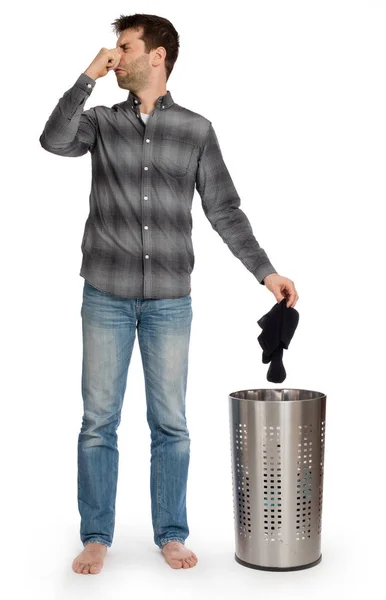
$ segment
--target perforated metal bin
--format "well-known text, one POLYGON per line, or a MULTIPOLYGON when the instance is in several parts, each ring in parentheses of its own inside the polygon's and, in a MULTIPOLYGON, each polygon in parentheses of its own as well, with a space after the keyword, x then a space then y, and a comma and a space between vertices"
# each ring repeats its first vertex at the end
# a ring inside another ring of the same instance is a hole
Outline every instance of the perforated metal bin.
POLYGON ((243 566, 262 570, 281 571, 304 569, 317 565, 322 560, 321 547, 326 395, 320 392, 298 389, 253 389, 234 392, 229 395, 229 405, 235 537, 235 560, 243 566))

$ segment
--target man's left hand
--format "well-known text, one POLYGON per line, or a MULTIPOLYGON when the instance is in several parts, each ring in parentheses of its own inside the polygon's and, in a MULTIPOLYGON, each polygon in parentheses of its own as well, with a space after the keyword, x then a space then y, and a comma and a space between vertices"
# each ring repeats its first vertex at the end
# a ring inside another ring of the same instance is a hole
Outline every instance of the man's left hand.
POLYGON ((264 283, 267 288, 273 293, 278 303, 280 303, 284 298, 288 299, 286 303, 287 307, 294 307, 296 304, 299 297, 295 288, 293 281, 283 276, 281 276, 273 272, 264 278, 264 283))

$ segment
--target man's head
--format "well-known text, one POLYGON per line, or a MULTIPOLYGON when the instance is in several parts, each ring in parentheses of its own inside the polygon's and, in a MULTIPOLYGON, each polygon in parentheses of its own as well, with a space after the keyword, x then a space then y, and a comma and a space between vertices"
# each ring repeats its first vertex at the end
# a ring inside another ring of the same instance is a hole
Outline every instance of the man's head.
POLYGON ((118 37, 116 47, 120 49, 122 57, 116 71, 117 84, 122 88, 129 89, 135 93, 148 86, 150 82, 166 82, 172 71, 179 52, 179 35, 171 23, 166 19, 155 15, 139 14, 128 16, 122 16, 112 23, 114 31, 118 37), (121 67, 124 71, 117 71, 121 67))

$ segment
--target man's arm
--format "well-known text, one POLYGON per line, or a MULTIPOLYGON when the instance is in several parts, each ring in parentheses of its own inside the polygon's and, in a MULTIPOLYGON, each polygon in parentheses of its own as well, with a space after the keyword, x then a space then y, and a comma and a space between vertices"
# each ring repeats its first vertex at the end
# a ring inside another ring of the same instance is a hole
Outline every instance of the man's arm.
POLYGON ((249 220, 240 207, 240 199, 224 161, 216 134, 211 123, 199 163, 196 178, 196 187, 201 197, 204 212, 214 229, 228 246, 231 251, 257 279, 264 286, 264 278, 271 273, 277 273, 263 248, 261 248, 253 234, 249 220))
POLYGON ((83 111, 85 102, 89 97, 96 83, 94 79, 82 73, 71 88, 64 93, 49 118, 39 139, 41 146, 49 152, 63 156, 74 157, 85 155, 89 149, 91 151, 96 141, 97 127, 94 107, 83 111))

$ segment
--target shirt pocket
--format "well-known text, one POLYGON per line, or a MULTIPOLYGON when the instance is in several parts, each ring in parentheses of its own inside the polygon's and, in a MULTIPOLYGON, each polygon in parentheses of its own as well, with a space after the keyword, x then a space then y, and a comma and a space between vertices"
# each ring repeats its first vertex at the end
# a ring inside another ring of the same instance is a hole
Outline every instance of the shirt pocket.
POLYGON ((192 159, 193 151, 196 148, 194 144, 172 137, 167 134, 161 137, 159 156, 158 162, 162 170, 174 177, 182 177, 187 174, 192 159))

